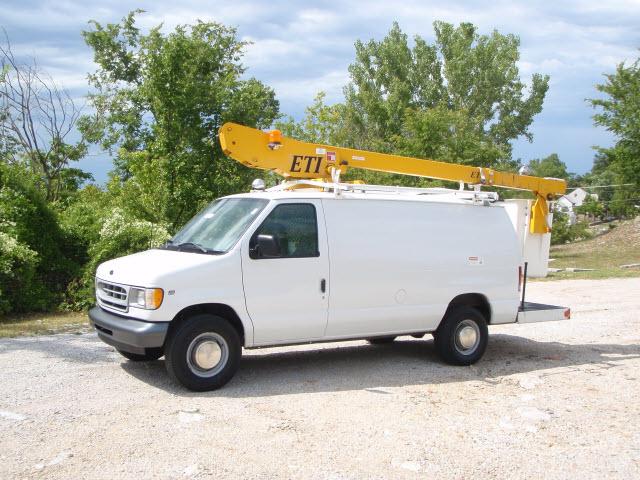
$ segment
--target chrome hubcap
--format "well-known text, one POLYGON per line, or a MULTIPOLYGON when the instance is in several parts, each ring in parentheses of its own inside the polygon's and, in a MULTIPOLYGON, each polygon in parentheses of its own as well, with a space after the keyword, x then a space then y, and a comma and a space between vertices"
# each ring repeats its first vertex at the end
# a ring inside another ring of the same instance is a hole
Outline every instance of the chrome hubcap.
POLYGON ((475 322, 471 320, 463 320, 457 327, 455 337, 455 347, 457 351, 465 355, 468 355, 474 352, 478 346, 480 338, 480 333, 479 328, 475 322))
POLYGON ((207 370, 216 366, 219 362, 221 358, 221 348, 215 341, 202 341, 196 348, 194 353, 195 363, 199 368, 207 370))
POLYGON ((207 332, 199 335, 193 339, 188 348, 187 353, 187 362, 190 369, 193 373, 201 377, 210 377, 215 375, 223 369, 227 362, 229 354, 227 344, 223 337, 213 332, 207 332))

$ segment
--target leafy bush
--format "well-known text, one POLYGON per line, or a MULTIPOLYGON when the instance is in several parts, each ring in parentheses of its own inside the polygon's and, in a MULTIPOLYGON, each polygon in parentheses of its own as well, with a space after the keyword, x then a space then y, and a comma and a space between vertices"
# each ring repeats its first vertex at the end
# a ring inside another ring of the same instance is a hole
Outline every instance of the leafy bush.
POLYGON ((132 218, 119 208, 115 208, 105 220, 100 233, 100 240, 90 248, 91 263, 94 269, 98 264, 110 259, 159 246, 171 237, 165 225, 152 223, 148 221, 132 218))
POLYGON ((604 206, 597 200, 593 196, 589 195, 580 207, 577 207, 576 212, 580 214, 592 216, 594 218, 601 217, 604 213, 604 206))
POLYGON ((81 269, 67 287, 61 308, 65 310, 77 310, 89 307, 93 302, 92 276, 88 270, 87 265, 90 261, 89 249, 100 241, 100 234, 104 220, 110 210, 112 201, 108 193, 95 186, 91 185, 77 192, 67 207, 60 214, 60 224, 67 235, 76 245, 76 253, 82 265, 81 269))
POLYGON ((88 259, 88 250, 90 245, 98 241, 100 237, 100 232, 104 219, 111 208, 112 200, 109 194, 94 185, 89 185, 76 193, 73 199, 65 209, 61 211, 59 217, 61 228, 80 245, 83 250, 82 254, 88 259))
MULTIPOLYGON (((166 225, 153 223, 148 221, 134 218, 119 207, 112 207, 104 217, 97 215, 91 225, 76 226, 77 232, 81 231, 84 235, 84 239, 88 244, 88 260, 83 270, 82 275, 72 282, 68 291, 68 297, 64 307, 68 309, 78 309, 90 307, 94 302, 94 277, 96 269, 100 263, 115 258, 156 247, 160 245, 170 238, 166 225), (96 227, 99 226, 99 231, 94 236, 96 227)), ((75 211, 75 215, 69 215, 65 221, 69 222, 79 212, 75 211)), ((67 228, 73 228, 68 224, 67 228)))
POLYGON ((3 313, 26 311, 39 311, 52 309, 58 305, 69 282, 79 271, 79 265, 74 254, 75 246, 60 228, 56 215, 44 198, 43 194, 35 185, 35 179, 25 168, 15 165, 11 166, 0 163, 0 231, 3 235, 2 240, 2 266, 12 270, 11 276, 5 273, 0 281, 0 288, 3 292, 3 313))
POLYGON ((553 220, 551 240, 551 245, 558 245, 589 238, 593 235, 588 228, 588 223, 583 221, 570 225, 568 215, 560 212, 555 212, 553 220))
POLYGON ((30 295, 24 295, 24 292, 33 291, 32 286, 38 261, 37 253, 24 244, 19 242, 16 238, 0 230, 0 314, 4 314, 14 310, 24 310, 43 307, 47 305, 28 303, 34 299, 37 303, 37 298, 32 299, 30 295))

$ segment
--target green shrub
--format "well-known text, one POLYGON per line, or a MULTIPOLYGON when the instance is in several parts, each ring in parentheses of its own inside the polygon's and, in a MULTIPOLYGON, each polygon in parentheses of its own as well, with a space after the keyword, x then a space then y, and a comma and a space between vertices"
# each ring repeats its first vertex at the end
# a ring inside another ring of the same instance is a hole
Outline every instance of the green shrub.
POLYGON ((60 212, 60 223, 67 236, 76 244, 76 254, 82 268, 67 286, 64 300, 60 308, 67 310, 79 310, 91 306, 93 302, 93 292, 92 275, 87 275, 88 269, 87 265, 91 259, 89 251, 91 247, 99 242, 101 229, 105 218, 111 207, 112 200, 108 193, 95 186, 90 185, 77 192, 64 210, 60 212))
POLYGON ((94 185, 89 185, 76 193, 65 209, 60 212, 60 224, 65 232, 82 246, 84 250, 83 254, 88 256, 88 250, 90 246, 98 241, 100 237, 100 233, 104 220, 111 208, 113 201, 109 194, 98 187, 94 185))
POLYGON ((34 294, 33 284, 38 260, 37 253, 24 244, 19 242, 15 237, 0 231, 0 315, 8 313, 14 310, 23 310, 46 307, 34 294))
POLYGON ((101 263, 110 259, 159 246, 171 237, 166 226, 132 218, 119 208, 114 208, 110 214, 105 220, 100 232, 99 241, 90 248, 90 266, 95 268, 101 263))
POLYGON ((119 207, 115 207, 110 209, 104 218, 97 217, 95 225, 89 227, 83 226, 86 237, 89 241, 88 255, 89 259, 84 268, 82 276, 71 283, 68 293, 68 297, 65 307, 69 309, 89 308, 94 302, 94 280, 95 272, 99 264, 108 260, 152 248, 160 245, 170 238, 167 226, 143 220, 139 220, 132 217, 119 207), (101 225, 96 237, 93 237, 95 227, 97 223, 101 225))
POLYGON ((3 312, 38 311, 54 309, 60 302, 69 282, 80 270, 79 263, 73 254, 75 245, 60 228, 56 214, 46 202, 42 193, 35 185, 35 180, 27 170, 21 166, 0 164, 0 230, 6 243, 3 247, 3 253, 9 256, 2 261, 4 265, 11 264, 17 271, 11 279, 5 275, 1 281, 0 288, 3 292, 3 312), (12 289, 17 278, 21 289, 10 296, 8 292, 12 289), (33 253, 37 258, 31 256, 28 251, 33 253))
POLYGON ((583 221, 570 225, 568 215, 560 212, 554 212, 553 222, 551 236, 551 245, 557 245, 590 238, 592 234, 588 227, 588 223, 583 221))

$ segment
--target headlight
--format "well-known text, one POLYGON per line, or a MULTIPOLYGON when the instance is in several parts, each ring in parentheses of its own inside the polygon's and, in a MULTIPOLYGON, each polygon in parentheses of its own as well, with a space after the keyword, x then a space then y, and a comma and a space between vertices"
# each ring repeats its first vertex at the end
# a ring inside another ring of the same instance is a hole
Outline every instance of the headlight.
POLYGON ((159 308, 162 303, 164 294, 163 290, 159 288, 147 288, 145 289, 132 287, 129 292, 129 305, 135 307, 152 310, 159 308))

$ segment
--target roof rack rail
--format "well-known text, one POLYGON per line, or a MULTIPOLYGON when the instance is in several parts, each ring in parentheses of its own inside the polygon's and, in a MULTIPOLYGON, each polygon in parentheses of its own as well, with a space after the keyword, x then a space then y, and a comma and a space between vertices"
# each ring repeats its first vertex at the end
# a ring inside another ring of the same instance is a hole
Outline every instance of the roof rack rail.
POLYGON ((406 194, 441 196, 452 197, 464 200, 471 200, 477 202, 489 201, 490 202, 495 202, 499 200, 499 196, 497 192, 484 192, 477 190, 451 189, 440 187, 425 188, 379 185, 355 183, 329 182, 318 180, 286 180, 279 184, 266 190, 269 192, 292 190, 308 187, 320 189, 324 191, 332 191, 339 196, 341 192, 362 193, 373 192, 387 194, 406 194))

